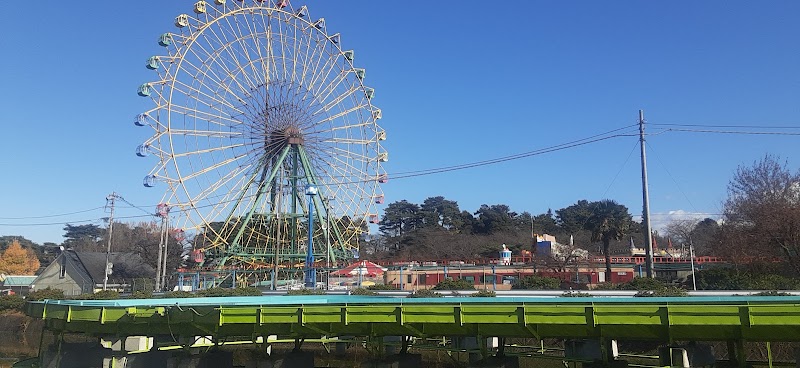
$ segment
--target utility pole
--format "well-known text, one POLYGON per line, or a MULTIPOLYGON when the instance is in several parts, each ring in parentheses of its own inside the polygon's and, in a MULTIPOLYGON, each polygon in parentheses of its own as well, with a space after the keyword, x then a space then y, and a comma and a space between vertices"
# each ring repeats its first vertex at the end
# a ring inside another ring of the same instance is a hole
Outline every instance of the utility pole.
POLYGON ((640 140, 641 156, 642 178, 643 208, 643 215, 644 235, 646 247, 646 274, 649 279, 654 277, 652 233, 650 218, 648 181, 647 174, 646 153, 644 133, 644 123, 643 110, 639 110, 639 120, 640 140))
POLYGON ((108 278, 112 268, 110 261, 110 256, 112 243, 113 225, 113 220, 115 205, 115 200, 119 197, 115 192, 111 192, 113 193, 106 197, 107 204, 110 208, 110 214, 108 222, 108 232, 107 249, 103 285, 102 291, 107 290, 108 278))
POLYGON ((166 270, 167 246, 169 235, 169 227, 168 222, 170 209, 168 204, 164 203, 156 205, 156 216, 161 217, 160 239, 157 260, 157 266, 155 284, 155 291, 159 292, 166 287, 166 270))

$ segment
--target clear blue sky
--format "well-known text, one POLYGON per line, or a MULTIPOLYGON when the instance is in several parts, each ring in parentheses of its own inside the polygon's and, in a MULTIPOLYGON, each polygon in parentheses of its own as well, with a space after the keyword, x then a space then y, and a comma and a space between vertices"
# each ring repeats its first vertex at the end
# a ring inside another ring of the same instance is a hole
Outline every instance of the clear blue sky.
MULTIPOLYGON (((635 124, 641 108, 649 124, 800 126, 800 1, 702 1, 496 1, 293 1, 295 7, 307 3, 314 17, 325 16, 329 32, 341 32, 343 45, 356 50, 358 64, 368 70, 369 84, 377 89, 374 103, 383 109, 390 161, 385 170, 396 173, 472 162, 535 150, 635 124)), ((134 156, 134 148, 150 135, 148 130, 132 125, 133 116, 148 109, 152 103, 135 95, 137 86, 153 77, 143 64, 148 57, 162 51, 155 42, 161 33, 174 30, 174 16, 191 11, 192 1, 139 0, 134 2, 2 2, 0 29, 0 121, 2 125, 0 200, 0 235, 21 235, 38 242, 62 242, 63 223, 107 217, 101 209, 60 217, 9 219, 15 217, 38 217, 103 207, 106 195, 115 190, 133 204, 152 211, 166 188, 144 188, 141 182, 155 162, 134 156), (42 223, 56 223, 48 226, 15 226, 42 223)), ((473 212, 482 204, 509 204, 514 211, 538 213, 567 206, 580 199, 615 199, 641 214, 640 171, 636 137, 622 137, 576 148, 468 170, 392 181, 384 185, 387 203, 404 199, 418 203, 430 196, 442 195, 473 212)), ((670 132, 648 137, 651 207, 656 223, 664 222, 669 211, 719 214, 729 179, 738 165, 747 165, 769 153, 783 156, 794 171, 800 164, 800 136, 735 135, 670 132)), ((145 215, 144 211, 122 204, 118 216, 145 215)), ((649 126, 650 133, 666 127, 649 126)))

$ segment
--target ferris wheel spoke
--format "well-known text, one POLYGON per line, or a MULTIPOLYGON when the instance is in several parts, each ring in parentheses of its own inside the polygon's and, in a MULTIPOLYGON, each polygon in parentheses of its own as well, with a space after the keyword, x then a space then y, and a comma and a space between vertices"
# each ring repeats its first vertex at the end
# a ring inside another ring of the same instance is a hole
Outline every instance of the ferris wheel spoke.
MULTIPOLYGON (((230 30, 236 38, 235 39, 243 56, 246 63, 239 64, 243 67, 248 66, 251 73, 255 80, 251 85, 254 87, 266 82, 268 79, 264 71, 259 71, 253 63, 254 58, 250 54, 250 46, 245 40, 247 39, 245 35, 242 31, 241 25, 239 23, 240 16, 235 16, 232 21, 226 17, 226 22, 230 30)), ((243 75, 247 75, 245 72, 243 75)))
MULTIPOLYGON (((243 112, 227 101, 218 99, 216 96, 212 96, 188 84, 181 81, 176 80, 174 89, 181 92, 188 97, 191 97, 190 91, 195 93, 198 98, 202 96, 214 102, 216 102, 220 105, 231 109, 239 113, 243 112), (179 88, 178 86, 183 87, 179 88)), ((204 103, 208 107, 214 108, 214 104, 204 103)))
MULTIPOLYGON (((338 75, 328 82, 328 84, 320 88, 318 95, 322 97, 318 98, 322 102, 327 101, 332 94, 336 92, 338 87, 344 82, 347 81, 347 78, 350 73, 348 71, 344 71, 338 75)), ((351 83, 350 88, 356 89, 360 88, 360 86, 351 83)))
POLYGON ((247 156, 245 155, 237 155, 237 156, 229 158, 219 162, 213 164, 190 174, 184 176, 183 179, 185 181, 194 179, 196 177, 212 172, 217 169, 231 164, 247 156))
POLYGON ((337 62, 336 58, 329 57, 325 58, 326 56, 332 56, 330 52, 326 47, 322 47, 318 62, 313 71, 312 79, 310 80, 309 84, 313 93, 318 94, 319 92, 319 87, 315 88, 315 86, 322 86, 327 79, 334 67, 337 66, 337 62), (321 61, 324 57, 326 60, 322 65, 321 61))
POLYGON ((190 136, 201 137, 224 138, 229 138, 238 137, 242 136, 242 133, 238 132, 208 131, 195 130, 185 129, 171 129, 167 131, 173 135, 190 136))
MULTIPOLYGON (((251 164, 246 166, 242 166, 230 171, 220 178, 217 182, 213 183, 195 196, 191 198, 191 201, 198 203, 208 199, 210 195, 229 183, 234 179, 239 179, 231 185, 235 188, 241 188, 242 182, 246 180, 246 175, 241 175, 251 168, 251 164)), ((224 192, 221 200, 215 200, 212 210, 215 212, 220 205, 223 211, 229 204, 228 197, 237 193, 231 189, 230 191, 224 192)), ((215 217, 220 213, 214 214, 212 212, 212 217, 215 217)))
POLYGON ((340 103, 349 96, 361 89, 355 85, 348 90, 344 92, 340 95, 326 104, 316 111, 311 114, 314 115, 324 112, 327 112, 334 106, 340 103))
MULTIPOLYGON (((227 65, 228 60, 224 59, 223 53, 212 53, 206 50, 202 45, 198 44, 198 48, 205 53, 205 57, 192 50, 192 54, 202 63, 202 66, 209 66, 205 68, 198 66, 188 60, 183 61, 197 71, 198 74, 208 74, 212 76, 218 84, 218 86, 223 88, 228 93, 239 101, 243 101, 242 97, 228 86, 224 81, 229 79, 234 83, 241 92, 247 93, 248 89, 238 80, 231 69, 227 65), (215 65, 218 66, 225 73, 225 77, 220 76, 211 66, 215 65), (207 63, 209 61, 212 63, 207 63)), ((227 50, 226 46, 224 49, 227 50)))
MULTIPOLYGON (((190 116, 194 118, 200 119, 212 124, 226 127, 240 125, 241 121, 228 117, 208 112, 177 104, 172 104, 168 107, 176 113, 190 116), (231 125, 223 123, 224 122, 230 123, 231 125)), ((164 126, 165 130, 166 126, 164 126)))
POLYGON ((201 154, 214 152, 219 151, 223 151, 235 148, 244 147, 245 144, 240 143, 232 145, 224 146, 217 146, 205 149, 203 149, 191 152, 186 152, 173 155, 173 158, 178 158, 187 156, 195 154, 201 154))
POLYGON ((315 127, 321 124, 334 121, 347 115, 368 107, 368 105, 364 104, 359 104, 340 112, 333 115, 330 115, 320 120, 316 121, 310 126, 315 127))
MULTIPOLYGON (((221 37, 215 29, 212 28, 203 33, 206 40, 211 44, 213 40, 218 46, 216 53, 220 55, 220 58, 224 58, 223 51, 228 57, 226 61, 231 62, 234 69, 229 68, 224 64, 222 65, 227 76, 231 80, 235 83, 240 91, 246 93, 256 86, 247 76, 240 67, 240 66, 244 64, 241 60, 234 47, 234 41, 229 40, 225 32, 219 32, 223 34, 221 37), (243 80, 241 82, 236 76, 241 76, 243 80), (212 39, 209 35, 213 35, 212 39), (237 74, 233 74, 235 70, 237 74)), ((206 53, 210 54, 204 47, 203 49, 206 53)))

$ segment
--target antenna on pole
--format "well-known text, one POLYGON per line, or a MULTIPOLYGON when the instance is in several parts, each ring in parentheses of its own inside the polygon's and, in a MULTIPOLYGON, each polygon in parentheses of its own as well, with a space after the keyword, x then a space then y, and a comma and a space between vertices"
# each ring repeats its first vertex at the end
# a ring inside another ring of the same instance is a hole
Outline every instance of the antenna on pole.
POLYGON ((652 233, 650 218, 649 201, 649 195, 647 173, 646 154, 644 132, 644 123, 643 110, 639 110, 639 120, 640 140, 641 156, 642 178, 643 208, 643 216, 642 216, 644 231, 646 258, 646 274, 648 278, 654 278, 653 248, 652 233))
POLYGON ((112 243, 113 225, 113 219, 116 199, 121 198, 114 192, 106 197, 107 204, 105 205, 110 208, 110 213, 108 225, 108 234, 107 249, 105 266, 103 284, 103 291, 107 290, 108 278, 112 271, 113 266, 110 262, 110 256, 112 243))

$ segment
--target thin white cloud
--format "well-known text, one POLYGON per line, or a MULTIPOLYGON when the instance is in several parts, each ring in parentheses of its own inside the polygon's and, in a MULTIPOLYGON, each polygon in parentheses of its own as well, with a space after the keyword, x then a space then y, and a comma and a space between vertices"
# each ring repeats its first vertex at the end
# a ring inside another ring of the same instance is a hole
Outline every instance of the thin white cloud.
MULTIPOLYGON (((669 223, 675 220, 695 220, 700 221, 706 218, 711 218, 717 221, 720 221, 720 216, 716 214, 700 212, 690 212, 682 210, 674 210, 664 213, 651 213, 651 228, 661 234, 669 223)), ((634 220, 638 221, 642 220, 641 216, 634 216, 634 220)))

